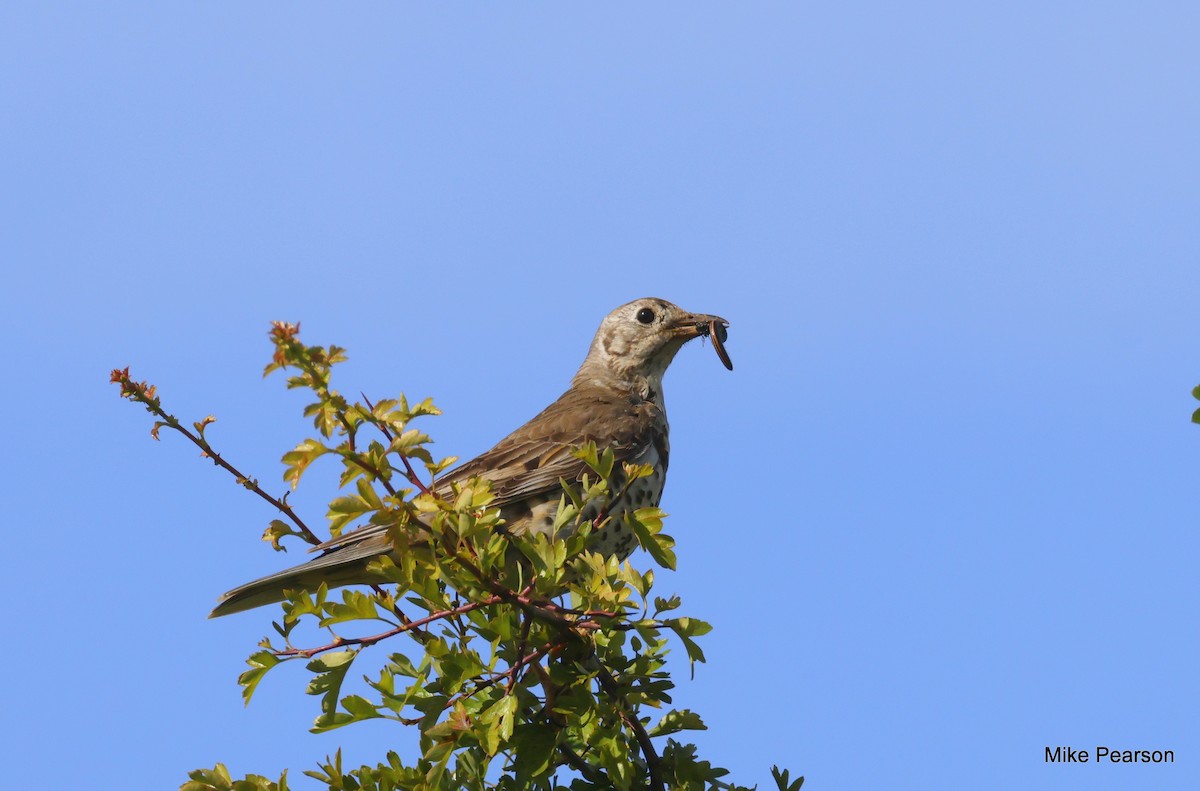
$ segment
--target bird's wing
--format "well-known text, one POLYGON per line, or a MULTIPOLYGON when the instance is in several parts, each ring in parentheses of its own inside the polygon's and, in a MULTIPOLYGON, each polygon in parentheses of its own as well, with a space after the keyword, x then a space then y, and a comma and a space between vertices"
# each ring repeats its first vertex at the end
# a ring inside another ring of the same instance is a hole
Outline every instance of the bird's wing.
MULTIPOLYGON (((569 451, 591 440, 600 450, 611 449, 618 464, 639 457, 655 440, 654 426, 661 408, 652 402, 611 393, 572 388, 537 416, 486 452, 448 472, 437 480, 435 491, 440 496, 453 497, 452 485, 476 477, 491 481, 495 497, 494 506, 503 507, 522 500, 552 495, 560 490, 560 480, 577 482, 590 468, 569 451)), ((379 546, 379 553, 389 548, 385 526, 369 524, 314 547, 310 551, 331 551, 368 541, 379 546)))

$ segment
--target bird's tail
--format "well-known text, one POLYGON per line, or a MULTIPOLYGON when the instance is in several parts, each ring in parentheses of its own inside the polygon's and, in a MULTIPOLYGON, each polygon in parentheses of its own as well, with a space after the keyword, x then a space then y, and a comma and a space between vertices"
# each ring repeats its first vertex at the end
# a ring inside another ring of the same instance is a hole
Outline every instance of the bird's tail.
POLYGON ((222 595, 209 617, 214 618, 244 611, 284 600, 286 590, 304 590, 315 592, 323 582, 330 588, 353 584, 364 584, 384 581, 372 575, 367 568, 369 562, 381 555, 377 548, 368 552, 348 552, 344 550, 327 553, 308 562, 244 584, 222 595))

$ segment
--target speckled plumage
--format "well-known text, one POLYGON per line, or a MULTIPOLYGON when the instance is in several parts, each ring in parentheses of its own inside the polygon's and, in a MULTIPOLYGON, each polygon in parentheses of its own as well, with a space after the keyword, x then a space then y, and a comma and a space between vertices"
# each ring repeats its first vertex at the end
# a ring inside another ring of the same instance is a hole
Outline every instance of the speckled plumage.
MULTIPOLYGON (((588 468, 569 451, 591 439, 600 449, 611 448, 617 461, 652 465, 655 474, 633 482, 623 497, 609 505, 613 515, 659 503, 669 463, 669 427, 662 394, 662 376, 677 352, 689 339, 706 334, 713 323, 729 324, 718 316, 688 313, 662 299, 644 298, 623 305, 604 318, 569 389, 536 416, 486 452, 438 478, 436 492, 449 495, 452 483, 478 476, 490 481, 508 531, 550 533, 561 492, 560 479, 578 481, 588 468)), ((314 588, 322 582, 334 586, 373 581, 364 574, 367 562, 393 549, 383 527, 368 525, 314 548, 323 554, 311 561, 226 592, 211 616, 219 616, 282 600, 284 589, 314 588)), ((618 518, 591 538, 597 551, 625 558, 636 548, 636 539, 618 518)))

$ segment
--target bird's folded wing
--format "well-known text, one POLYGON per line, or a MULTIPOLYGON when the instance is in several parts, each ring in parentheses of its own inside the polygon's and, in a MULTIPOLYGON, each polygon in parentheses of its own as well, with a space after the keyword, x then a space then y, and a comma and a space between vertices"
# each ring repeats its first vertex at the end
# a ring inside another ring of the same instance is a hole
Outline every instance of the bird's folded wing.
MULTIPOLYGON (((631 405, 628 401, 592 397, 581 405, 576 391, 568 391, 536 417, 488 451, 450 471, 436 481, 435 493, 444 498, 454 498, 453 485, 477 477, 491 481, 495 499, 492 505, 501 508, 519 501, 558 495, 561 480, 577 482, 590 468, 572 453, 572 449, 591 440, 602 450, 611 448, 618 464, 640 457, 653 443, 653 420, 658 407, 647 402, 631 405), (581 426, 578 418, 583 413, 594 418, 581 426)), ((327 552, 368 541, 381 552, 387 551, 387 526, 369 524, 311 548, 312 552, 327 552)))
MULTIPOLYGON (((499 468, 486 465, 477 468, 474 461, 455 470, 437 482, 436 494, 448 499, 454 498, 452 484, 465 482, 474 476, 491 481, 495 498, 491 506, 501 508, 519 501, 554 495, 561 491, 561 481, 576 482, 591 470, 584 462, 572 454, 566 446, 550 449, 542 446, 543 455, 537 456, 537 449, 530 447, 511 457, 511 463, 499 468), (526 469, 523 464, 537 462, 538 466, 526 469)), ((377 552, 386 551, 387 527, 383 525, 368 524, 310 548, 309 552, 328 552, 367 542, 375 546, 377 552)), ((617 461, 638 456, 636 448, 630 448, 628 453, 621 453, 617 461)))

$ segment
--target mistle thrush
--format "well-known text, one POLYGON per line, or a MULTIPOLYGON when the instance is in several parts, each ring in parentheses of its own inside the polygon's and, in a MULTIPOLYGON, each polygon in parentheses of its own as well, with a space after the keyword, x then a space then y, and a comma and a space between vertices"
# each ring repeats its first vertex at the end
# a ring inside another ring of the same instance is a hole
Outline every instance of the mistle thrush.
MULTIPOLYGON (((643 298, 621 306, 604 318, 569 389, 531 420, 498 443, 495 447, 438 478, 435 493, 453 497, 451 485, 476 476, 490 481, 507 531, 551 533, 562 490, 560 480, 578 481, 589 468, 569 451, 589 441, 613 451, 616 461, 614 491, 621 491, 621 462, 651 465, 654 474, 634 481, 608 509, 613 518, 591 538, 594 550, 623 559, 637 546, 636 538, 619 517, 628 510, 659 505, 669 461, 668 423, 663 398, 662 376, 680 348, 690 339, 712 333, 724 363, 729 364, 721 345, 728 322, 718 316, 691 313, 658 298, 643 298)), ((287 589, 315 590, 322 582, 332 587, 373 581, 365 568, 371 560, 395 551, 384 526, 367 525, 313 548, 323 553, 314 560, 238 587, 224 595, 210 617, 220 616, 283 600, 287 589)))

